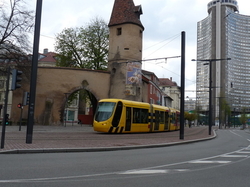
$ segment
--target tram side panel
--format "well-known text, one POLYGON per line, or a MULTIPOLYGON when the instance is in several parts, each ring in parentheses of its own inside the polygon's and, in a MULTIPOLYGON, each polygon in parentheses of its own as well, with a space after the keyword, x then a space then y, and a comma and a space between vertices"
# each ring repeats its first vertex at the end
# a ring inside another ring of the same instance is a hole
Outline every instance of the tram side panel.
POLYGON ((145 132, 149 132, 150 126, 149 128, 149 123, 148 119, 149 107, 147 106, 133 105, 124 102, 122 108, 121 112, 117 112, 117 107, 115 113, 111 118, 113 118, 112 122, 108 131, 110 133, 128 133, 145 132), (118 121, 119 118, 119 123, 118 121))
POLYGON ((179 130, 179 114, 177 110, 171 109, 167 107, 157 105, 153 105, 146 103, 136 102, 123 100, 113 99, 105 99, 100 102, 96 115, 95 114, 94 129, 96 131, 102 132, 117 133, 124 133, 147 132, 153 132, 164 131, 179 130))
POLYGON ((124 111, 126 111, 126 115, 125 113, 126 119, 123 119, 126 121, 125 126, 125 133, 128 132, 149 132, 150 130, 148 117, 149 109, 148 107, 132 106, 126 106, 124 111))
POLYGON ((180 128, 180 124, 179 120, 180 118, 180 114, 178 110, 172 109, 171 108, 170 115, 170 131, 172 131, 179 130, 180 128))
POLYGON ((169 131, 170 125, 170 118, 169 111, 170 111, 168 107, 161 106, 157 105, 152 105, 153 107, 153 111, 154 121, 153 125, 154 125, 153 131, 155 132, 160 131, 169 131))

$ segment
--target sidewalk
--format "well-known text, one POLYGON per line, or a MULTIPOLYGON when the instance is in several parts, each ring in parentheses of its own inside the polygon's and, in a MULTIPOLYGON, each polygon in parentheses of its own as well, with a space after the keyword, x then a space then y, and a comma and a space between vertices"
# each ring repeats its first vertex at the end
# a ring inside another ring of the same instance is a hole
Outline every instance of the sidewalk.
POLYGON ((122 134, 110 134, 97 132, 93 131, 92 125, 68 125, 66 126, 34 126, 32 144, 26 144, 26 127, 22 126, 21 132, 18 126, 7 126, 6 128, 4 149, 0 149, 0 154, 13 153, 37 153, 60 152, 76 152, 105 151, 120 150, 140 148, 159 147, 167 146, 186 143, 211 139, 216 137, 216 133, 212 132, 212 135, 208 135, 208 126, 195 127, 189 128, 185 127, 184 134, 184 140, 180 140, 180 131, 167 132, 151 133, 122 134))

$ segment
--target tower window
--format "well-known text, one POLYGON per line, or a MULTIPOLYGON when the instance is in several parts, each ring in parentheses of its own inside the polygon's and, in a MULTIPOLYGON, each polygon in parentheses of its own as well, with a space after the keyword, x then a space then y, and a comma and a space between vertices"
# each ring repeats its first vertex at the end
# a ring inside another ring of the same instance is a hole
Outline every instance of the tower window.
POLYGON ((117 28, 117 35, 121 35, 122 33, 122 28, 117 28))

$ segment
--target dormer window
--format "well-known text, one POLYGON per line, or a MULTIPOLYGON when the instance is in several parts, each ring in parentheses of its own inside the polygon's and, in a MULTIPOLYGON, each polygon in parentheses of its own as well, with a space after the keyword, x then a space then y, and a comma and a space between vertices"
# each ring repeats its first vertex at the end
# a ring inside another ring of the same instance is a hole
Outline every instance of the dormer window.
POLYGON ((135 6, 135 11, 134 11, 140 21, 140 15, 144 14, 142 12, 142 10, 141 5, 137 6, 135 6))

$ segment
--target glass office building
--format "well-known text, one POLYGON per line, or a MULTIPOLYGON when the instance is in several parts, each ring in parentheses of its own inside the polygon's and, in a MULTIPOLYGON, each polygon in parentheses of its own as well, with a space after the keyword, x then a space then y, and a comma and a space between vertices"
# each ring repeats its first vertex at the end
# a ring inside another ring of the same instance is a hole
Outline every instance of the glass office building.
POLYGON ((197 24, 197 104, 197 109, 205 113, 208 112, 209 106, 209 83, 211 80, 212 98, 213 121, 219 119, 222 108, 222 103, 226 104, 230 107, 230 111, 239 112, 244 108, 249 111, 250 107, 250 16, 243 15, 239 14, 238 4, 236 0, 214 0, 208 3, 208 16, 197 24), (212 63, 212 76, 209 75, 209 63, 212 63), (225 59, 231 58, 231 60, 227 60, 225 59))

